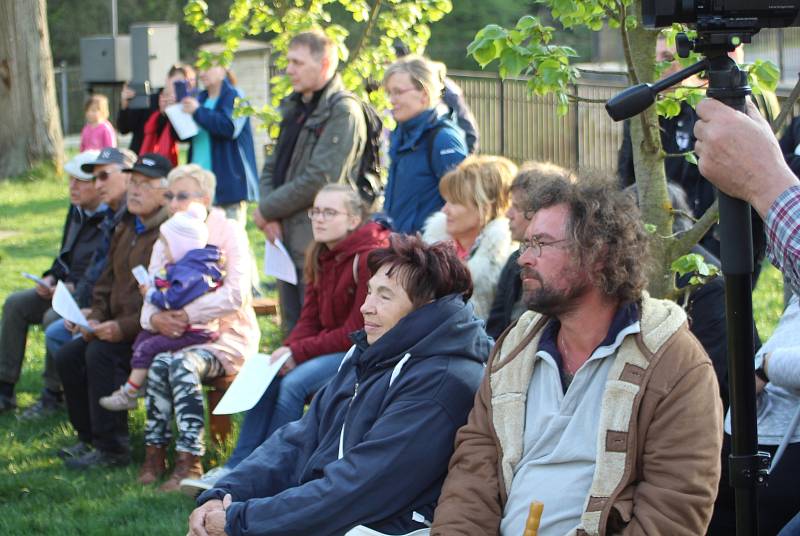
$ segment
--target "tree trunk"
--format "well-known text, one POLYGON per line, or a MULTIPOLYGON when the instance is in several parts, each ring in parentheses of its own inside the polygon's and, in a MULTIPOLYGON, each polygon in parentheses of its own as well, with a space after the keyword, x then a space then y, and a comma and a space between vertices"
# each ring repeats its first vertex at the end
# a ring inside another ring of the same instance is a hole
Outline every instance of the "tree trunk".
MULTIPOLYGON (((668 196, 663 154, 655 106, 651 106, 644 113, 631 119, 631 138, 633 146, 634 166, 640 207, 645 223, 655 226, 655 233, 651 244, 652 264, 650 274, 649 292, 656 297, 668 297, 674 289, 674 275, 670 268, 672 261, 671 237, 672 233, 672 214, 668 196)), ((654 53, 658 32, 640 25, 628 32, 628 43, 632 65, 641 82, 652 82, 655 74, 655 64, 654 53)), ((632 4, 632 9, 639 14, 640 2, 632 4)))
POLYGON ((23 174, 38 162, 53 163, 60 170, 62 162, 63 141, 55 92, 55 86, 46 15, 46 0, 1 0, 0 5, 0 111, 0 178, 23 174))

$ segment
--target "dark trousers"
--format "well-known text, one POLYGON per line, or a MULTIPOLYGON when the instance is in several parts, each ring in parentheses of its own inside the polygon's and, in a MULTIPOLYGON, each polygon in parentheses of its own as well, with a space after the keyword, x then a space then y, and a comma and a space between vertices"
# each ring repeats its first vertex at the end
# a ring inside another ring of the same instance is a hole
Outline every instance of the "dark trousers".
POLYGON ((92 445, 99 450, 118 453, 127 452, 129 448, 127 418, 127 411, 113 412, 106 410, 99 405, 99 398, 110 394, 126 381, 130 371, 130 362, 132 351, 130 343, 112 343, 96 340, 87 343, 81 337, 63 345, 54 357, 63 384, 69 418, 78 435, 79 439, 92 445))
POLYGON ((297 274, 298 284, 294 285, 277 279, 277 286, 279 298, 281 319, 281 328, 287 336, 294 327, 299 319, 302 306, 304 302, 304 294, 305 286, 302 269, 297 269, 297 274))
MULTIPOLYGON (((24 357, 29 326, 37 324, 42 324, 44 328, 60 318, 50 307, 50 300, 46 300, 40 297, 33 288, 10 294, 3 305, 2 319, 0 317, 0 381, 15 385, 19 380, 24 357)), ((50 354, 46 353, 43 375, 45 387, 55 392, 61 392, 60 381, 50 354)))
MULTIPOLYGON (((792 518, 800 508, 800 487, 797 483, 797 476, 800 472, 800 443, 793 443, 788 446, 778 464, 770 475, 767 486, 758 488, 758 514, 759 536, 775 536, 792 518)), ((731 447, 731 437, 725 433, 722 452, 722 477, 711 523, 708 533, 709 536, 729 536, 735 534, 734 492, 729 483, 728 459, 731 447)), ((759 450, 766 451, 774 456, 777 446, 759 445, 759 450)))

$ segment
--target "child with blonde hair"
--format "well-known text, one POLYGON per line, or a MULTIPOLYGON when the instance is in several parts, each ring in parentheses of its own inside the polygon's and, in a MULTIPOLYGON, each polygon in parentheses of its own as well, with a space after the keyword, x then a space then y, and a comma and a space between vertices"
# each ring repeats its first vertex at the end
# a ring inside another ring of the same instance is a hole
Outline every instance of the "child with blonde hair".
POLYGON ((104 148, 117 146, 116 133, 114 128, 108 119, 109 117, 109 109, 108 100, 106 96, 99 94, 93 94, 87 100, 84 107, 86 123, 81 132, 80 149, 81 152, 94 149, 100 150, 104 148))

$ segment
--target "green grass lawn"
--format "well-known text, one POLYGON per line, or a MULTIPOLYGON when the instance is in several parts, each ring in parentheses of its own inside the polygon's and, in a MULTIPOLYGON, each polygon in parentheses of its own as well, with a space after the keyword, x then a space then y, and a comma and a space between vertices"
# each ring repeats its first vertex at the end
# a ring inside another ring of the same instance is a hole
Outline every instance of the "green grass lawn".
MULTIPOLYGON (((107 535, 186 534, 186 522, 194 501, 179 494, 163 494, 137 483, 138 466, 143 458, 144 408, 141 402, 139 410, 131 413, 130 428, 135 463, 128 468, 81 473, 65 469, 54 451, 74 443, 75 436, 64 413, 39 422, 23 423, 8 414, 0 416, 0 535, 60 534, 107 535)), ((0 304, 10 292, 31 287, 31 283, 19 274, 23 271, 38 274, 48 268, 58 249, 68 202, 66 181, 49 178, 33 180, 0 181, 0 267, 4 276, 0 279, 0 304)), ((18 405, 23 408, 35 402, 42 387, 41 375, 44 351, 43 331, 36 326, 30 330, 23 373, 17 388, 18 405)), ((261 318, 262 347, 274 347, 280 333, 274 323, 261 318)), ((211 449, 204 460, 206 469, 225 460, 232 446, 232 437, 227 446, 211 449)), ((256 255, 263 255, 263 239, 256 230, 248 228, 256 255)))
MULTIPOLYGON (((76 440, 64 413, 37 423, 21 423, 12 415, 0 415, 0 535, 64 534, 102 535, 181 534, 186 533, 186 519, 193 506, 192 500, 177 494, 162 494, 136 483, 138 465, 143 457, 144 410, 141 406, 131 417, 131 435, 135 464, 126 469, 102 470, 80 473, 66 470, 54 453, 58 448, 72 444, 76 440)), ((13 291, 30 287, 31 283, 19 274, 23 271, 39 273, 48 267, 57 251, 68 201, 65 181, 39 177, 35 180, 0 181, 0 267, 4 276, 0 279, 0 304, 13 291)), ((771 334, 782 310, 783 299, 781 275, 768 265, 762 275, 754 299, 758 329, 764 341, 771 334)), ((30 332, 23 374, 17 390, 19 406, 26 407, 34 402, 41 388, 42 358, 44 354, 42 330, 35 326, 30 332)), ((280 339, 274 323, 261 319, 262 348, 274 347, 280 339)), ((213 449, 205 456, 206 469, 223 461, 231 448, 229 444, 221 449, 213 449)), ((256 255, 263 256, 263 240, 252 226, 248 229, 256 255)))

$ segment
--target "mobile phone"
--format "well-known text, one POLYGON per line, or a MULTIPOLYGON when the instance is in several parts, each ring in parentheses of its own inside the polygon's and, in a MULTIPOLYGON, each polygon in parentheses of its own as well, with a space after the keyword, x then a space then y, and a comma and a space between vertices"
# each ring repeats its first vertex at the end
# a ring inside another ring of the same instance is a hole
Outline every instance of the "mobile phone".
POLYGON ((188 81, 184 79, 185 80, 176 80, 173 82, 175 93, 175 98, 176 102, 180 102, 182 100, 186 97, 191 95, 190 87, 188 81))

